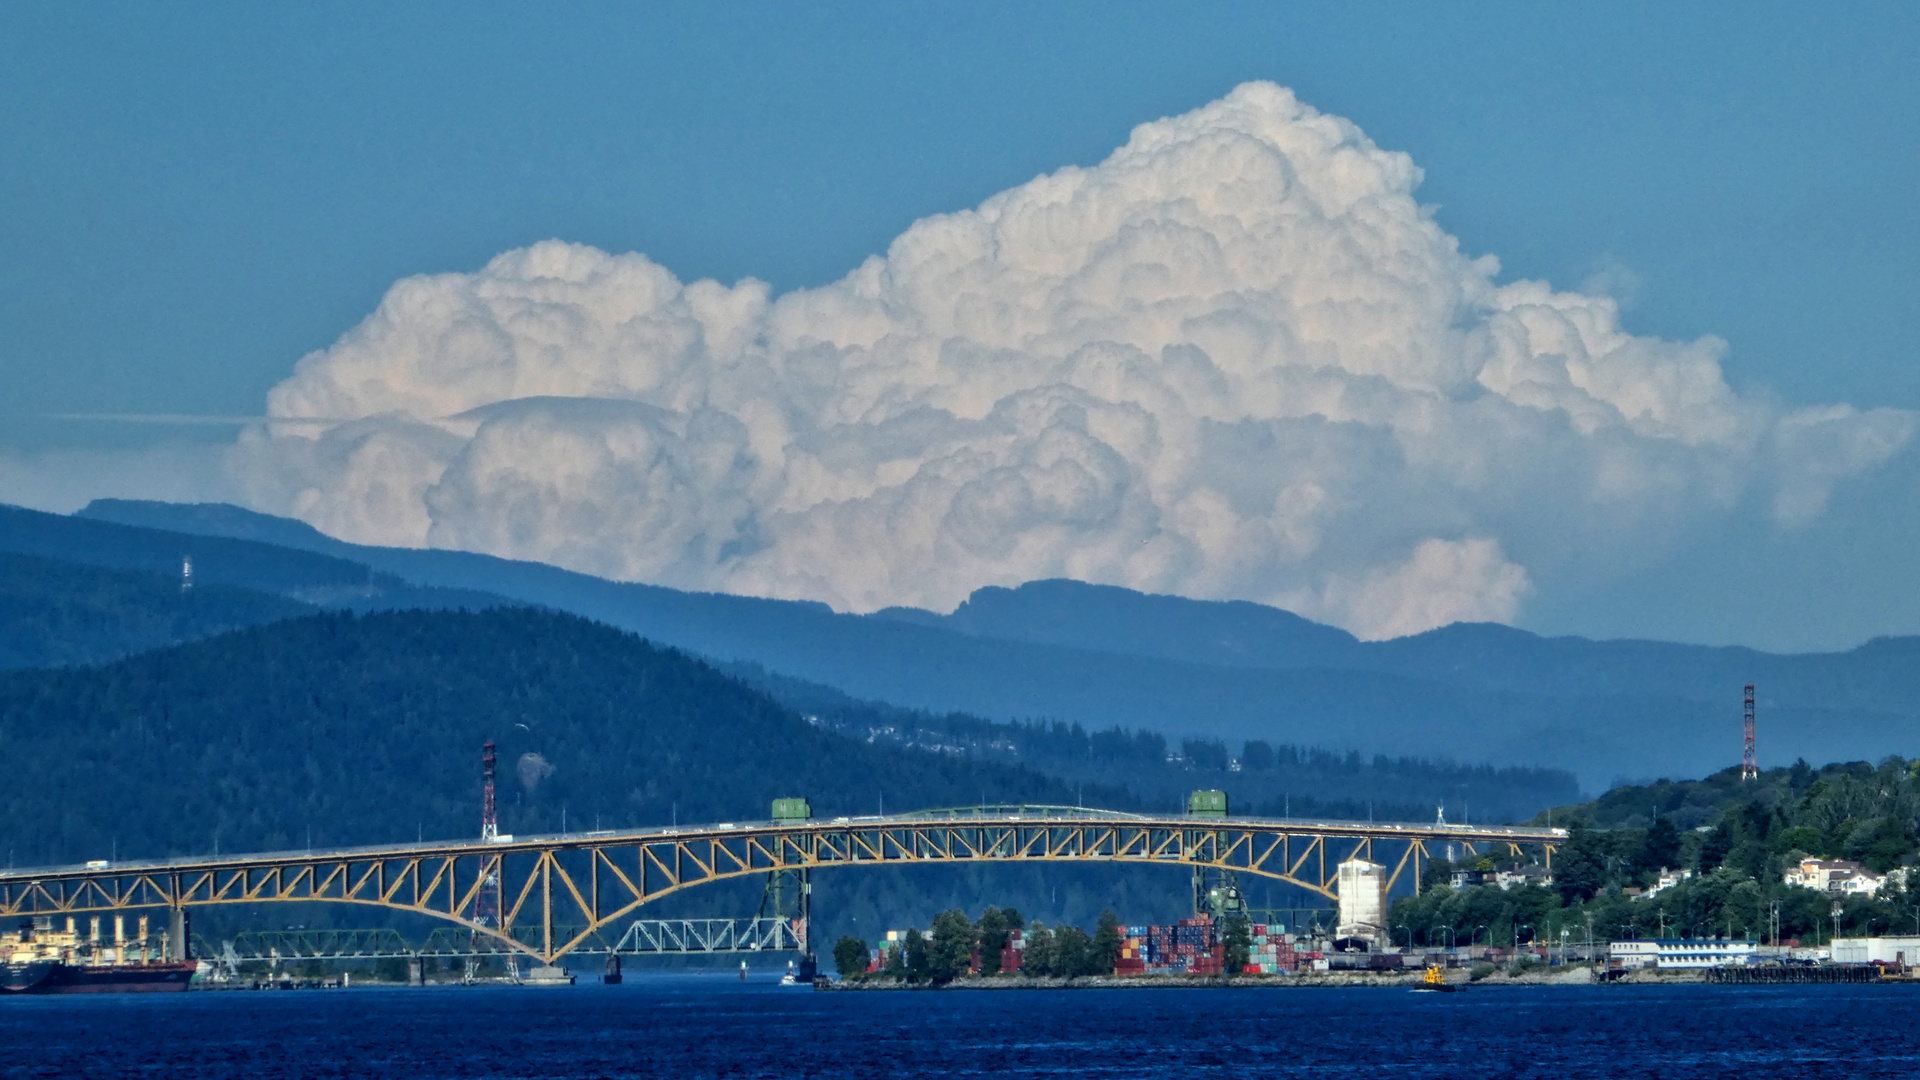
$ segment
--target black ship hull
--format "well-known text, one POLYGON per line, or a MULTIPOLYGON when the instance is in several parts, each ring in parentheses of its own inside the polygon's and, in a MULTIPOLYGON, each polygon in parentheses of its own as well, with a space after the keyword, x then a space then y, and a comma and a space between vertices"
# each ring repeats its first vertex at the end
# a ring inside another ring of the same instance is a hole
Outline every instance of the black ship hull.
POLYGON ((50 961, 0 965, 0 994, 128 993, 182 991, 187 988, 197 968, 194 962, 160 962, 141 964, 77 966, 50 961))

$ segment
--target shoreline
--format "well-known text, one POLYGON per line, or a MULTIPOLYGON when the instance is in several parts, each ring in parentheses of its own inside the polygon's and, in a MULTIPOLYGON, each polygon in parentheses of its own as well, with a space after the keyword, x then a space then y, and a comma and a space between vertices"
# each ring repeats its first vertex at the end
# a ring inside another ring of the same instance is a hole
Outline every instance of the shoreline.
MULTIPOLYGON (((1182 975, 1089 976, 1072 978, 1017 976, 965 976, 946 983, 911 983, 890 979, 864 979, 817 984, 815 989, 833 992, 1077 990, 1114 989, 1137 990, 1168 988, 1199 989, 1381 988, 1415 989, 1425 984, 1423 972, 1413 971, 1398 974, 1317 972, 1291 975, 1196 976, 1182 975)), ((1585 967, 1552 972, 1534 971, 1511 977, 1502 971, 1471 982, 1465 969, 1450 969, 1446 982, 1453 986, 1599 985, 1591 969, 1585 967)), ((1617 981, 1665 984, 1706 981, 1695 973, 1678 974, 1617 981)))

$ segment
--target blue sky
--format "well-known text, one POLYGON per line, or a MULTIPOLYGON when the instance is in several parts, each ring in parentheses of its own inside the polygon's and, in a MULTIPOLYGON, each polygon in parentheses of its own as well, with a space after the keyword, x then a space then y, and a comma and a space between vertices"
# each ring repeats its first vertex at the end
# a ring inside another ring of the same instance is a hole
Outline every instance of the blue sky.
MULTIPOLYGON (((54 419, 70 413, 259 414, 267 390, 365 316, 395 280, 413 273, 474 270, 498 252, 552 237, 647 255, 684 279, 760 277, 780 291, 831 283, 922 216, 956 210, 1063 165, 1099 162, 1139 123, 1199 107, 1248 79, 1273 80, 1414 159, 1427 176, 1418 194, 1469 253, 1498 255, 1503 274, 1613 292, 1636 335, 1726 338, 1725 378, 1738 391, 1793 403, 1920 408, 1912 323, 1920 271, 1918 21, 1911 6, 1673 5, 879 5, 790 6, 152 5, 17 4, 0 13, 0 430, 15 480, 0 496, 51 505, 93 488, 135 494, 103 472, 128 451, 195 468, 191 447, 231 439, 232 430, 54 419)), ((1907 556, 1917 490, 1906 466, 1837 495, 1819 524, 1781 537, 1734 516, 1676 542, 1676 555, 1607 582, 1543 595, 1524 621, 1544 629, 1834 645, 1877 633, 1920 631, 1907 556)))

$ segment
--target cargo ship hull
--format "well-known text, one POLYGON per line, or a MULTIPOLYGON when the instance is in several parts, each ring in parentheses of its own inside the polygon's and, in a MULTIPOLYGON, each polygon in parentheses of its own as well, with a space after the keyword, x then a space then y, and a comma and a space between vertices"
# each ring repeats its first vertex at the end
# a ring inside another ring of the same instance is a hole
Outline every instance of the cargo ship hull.
POLYGON ((162 992, 187 990, 198 964, 187 961, 116 965, 72 965, 56 962, 34 962, 0 966, 0 994, 54 994, 162 992))

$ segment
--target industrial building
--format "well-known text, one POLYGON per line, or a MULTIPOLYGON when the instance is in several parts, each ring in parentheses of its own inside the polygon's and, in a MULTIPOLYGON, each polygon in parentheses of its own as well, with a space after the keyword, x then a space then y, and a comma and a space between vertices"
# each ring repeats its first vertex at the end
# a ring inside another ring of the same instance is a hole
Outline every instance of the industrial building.
POLYGON ((1652 967, 1663 970, 1682 969, 1699 969, 1750 964, 1756 959, 1758 946, 1754 941, 1722 939, 1656 939, 1613 942, 1610 947, 1610 956, 1625 968, 1652 967))
POLYGON ((1836 938, 1831 943, 1831 960, 1837 964, 1883 964, 1907 966, 1920 964, 1920 937, 1912 936, 1894 937, 1836 938))
POLYGON ((1338 864, 1337 892, 1339 912, 1339 921, 1336 933, 1340 939, 1383 940, 1386 923, 1386 866, 1363 859, 1355 858, 1338 864))

